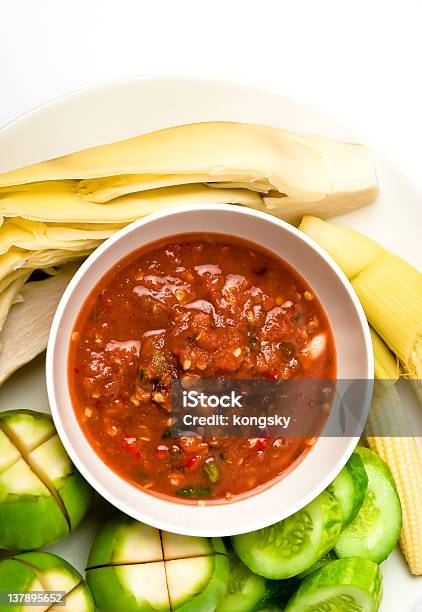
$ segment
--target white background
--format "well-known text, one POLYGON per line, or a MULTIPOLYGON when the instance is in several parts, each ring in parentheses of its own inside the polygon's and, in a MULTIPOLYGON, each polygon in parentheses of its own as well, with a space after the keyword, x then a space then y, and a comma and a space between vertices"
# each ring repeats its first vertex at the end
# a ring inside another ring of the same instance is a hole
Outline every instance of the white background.
POLYGON ((102 81, 143 74, 176 73, 230 78, 264 86, 310 103, 341 122, 353 126, 366 142, 382 150, 422 189, 422 180, 420 147, 422 140, 422 4, 417 0, 253 0, 0 0, 0 125, 35 106, 70 91, 102 81))
MULTIPOLYGON (((339 122, 353 127, 365 142, 387 155, 422 193, 421 151, 422 131, 422 4, 417 0, 308 0, 214 0, 210 1, 190 0, 0 0, 0 126, 44 102, 73 90, 103 81, 145 74, 182 74, 228 78, 269 88, 312 105, 339 122)), ((397 215, 401 214, 398 200, 397 215)))

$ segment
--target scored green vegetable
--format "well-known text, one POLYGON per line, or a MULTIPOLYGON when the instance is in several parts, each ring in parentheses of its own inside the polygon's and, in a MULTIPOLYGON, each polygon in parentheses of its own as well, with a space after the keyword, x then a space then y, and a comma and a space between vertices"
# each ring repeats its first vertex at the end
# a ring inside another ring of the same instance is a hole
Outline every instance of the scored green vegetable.
POLYGON ((310 575, 303 582, 288 604, 285 612, 326 611, 346 612, 376 612, 379 608, 382 592, 382 575, 377 565, 369 560, 360 558, 351 558, 332 561, 310 575))
POLYGON ((335 545, 341 530, 343 518, 339 504, 331 493, 324 491, 312 502, 296 513, 274 525, 254 532, 233 536, 232 541, 235 552, 251 571, 268 578, 277 579, 283 579, 297 575, 311 567, 327 552, 335 545))
POLYGON ((372 451, 363 447, 359 447, 355 450, 361 458, 368 476, 368 489, 363 503, 356 517, 342 532, 334 549, 338 557, 345 557, 358 556, 366 558, 378 563, 386 559, 397 544, 400 534, 402 523, 401 505, 393 478, 387 465, 372 451))
POLYGON ((226 549, 221 538, 189 537, 158 530, 123 515, 116 514, 103 525, 95 539, 88 559, 87 580, 91 588, 97 609, 106 612, 114 612, 122 609, 126 612, 176 611, 185 612, 214 611, 226 592, 229 579, 229 565, 226 549))
POLYGON ((15 410, 0 413, 0 548, 16 550, 28 550, 42 547, 64 537, 80 523, 90 504, 92 497, 92 490, 74 467, 64 449, 57 434, 51 416, 27 410, 15 410))
POLYGON ((0 562, 0 593, 23 593, 28 594, 36 592, 50 597, 54 591, 64 592, 65 605, 55 604, 51 598, 48 603, 31 607, 35 604, 18 603, 14 605, 4 607, 10 612, 25 612, 31 610, 45 610, 54 611, 67 610, 71 612, 94 612, 94 605, 90 590, 80 574, 68 562, 54 554, 43 552, 30 552, 20 554, 0 562))

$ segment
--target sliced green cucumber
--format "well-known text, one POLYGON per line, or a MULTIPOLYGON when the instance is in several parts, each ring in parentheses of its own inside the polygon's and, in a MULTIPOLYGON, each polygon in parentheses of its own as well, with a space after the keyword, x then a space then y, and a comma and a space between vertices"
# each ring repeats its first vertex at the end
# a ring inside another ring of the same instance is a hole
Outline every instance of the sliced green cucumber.
POLYGON ((376 564, 366 559, 358 558, 351 558, 332 561, 309 576, 303 582, 287 606, 286 612, 314 612, 318 611, 349 612, 376 612, 379 608, 382 592, 382 578, 380 570, 376 564))
POLYGON ((338 558, 334 551, 330 550, 314 564, 314 565, 297 576, 298 579, 302 579, 306 577, 318 569, 319 569, 331 561, 335 560, 338 558))
POLYGON ((389 468, 379 457, 375 452, 363 447, 357 447, 356 452, 360 455, 368 476, 368 489, 363 503, 355 519, 342 531, 334 549, 339 558, 358 556, 379 563, 387 558, 396 545, 399 538, 402 524, 402 516, 400 500, 389 468))
POLYGON ((228 557, 230 568, 230 576, 227 591, 217 607, 216 612, 232 612, 236 609, 236 612, 250 612, 256 610, 258 603, 263 600, 266 590, 266 579, 251 572, 235 554, 230 551, 228 557))
POLYGON ((367 491, 368 483, 368 478, 361 458, 358 453, 353 453, 346 465, 327 489, 335 496, 339 503, 343 514, 344 526, 351 522, 357 514, 364 500, 367 491))
POLYGON ((260 611, 270 609, 283 609, 292 595, 297 589, 299 585, 299 581, 295 578, 289 578, 291 579, 277 580, 271 580, 267 579, 265 592, 256 609, 260 611))
POLYGON ((283 579, 295 576, 309 568, 334 546, 340 533, 342 525, 342 514, 339 504, 331 493, 324 491, 314 500, 302 509, 286 519, 269 527, 254 532, 233 536, 232 541, 235 552, 251 571, 268 578, 277 579, 283 579))

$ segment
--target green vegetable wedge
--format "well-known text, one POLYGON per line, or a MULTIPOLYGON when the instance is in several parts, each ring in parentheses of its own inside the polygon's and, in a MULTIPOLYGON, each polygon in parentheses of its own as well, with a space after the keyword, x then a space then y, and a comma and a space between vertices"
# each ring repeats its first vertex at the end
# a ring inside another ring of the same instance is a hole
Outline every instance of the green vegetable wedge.
POLYGON ((220 538, 187 537, 158 530, 123 515, 115 514, 103 525, 94 541, 88 560, 87 577, 97 608, 104 612, 114 612, 119 609, 128 612, 174 611, 187 612, 212 612, 217 608, 227 589, 229 578, 229 564, 224 543, 220 538))
POLYGON ((94 612, 94 603, 89 589, 82 577, 68 562, 54 554, 43 552, 28 552, 13 557, 0 562, 0 593, 23 593, 35 597, 44 595, 48 598, 52 591, 63 592, 65 605, 50 601, 34 604, 22 602, 3 608, 9 612, 28 612, 36 610, 40 612, 48 611, 89 612, 94 612))
POLYGON ((62 445, 49 415, 28 410, 14 410, 0 413, 0 548, 16 550, 29 550, 42 547, 64 537, 79 524, 88 509, 92 496, 92 490, 76 470, 70 460, 62 445))

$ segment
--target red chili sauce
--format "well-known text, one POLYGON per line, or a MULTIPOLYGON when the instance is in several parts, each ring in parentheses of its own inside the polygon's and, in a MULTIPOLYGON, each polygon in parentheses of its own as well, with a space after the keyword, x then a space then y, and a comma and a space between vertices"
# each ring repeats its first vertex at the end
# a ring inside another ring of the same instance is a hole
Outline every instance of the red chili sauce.
POLYGON ((301 438, 223 438, 168 437, 171 416, 170 389, 173 379, 228 378, 243 379, 336 378, 336 365, 333 335, 321 304, 305 281, 283 260, 252 243, 220 234, 188 234, 154 243, 132 254, 113 267, 101 280, 86 301, 79 315, 72 336, 69 359, 69 382, 75 412, 86 437, 98 455, 119 475, 134 485, 154 493, 180 499, 230 500, 276 479, 303 458, 314 440, 301 438))

